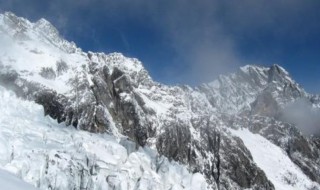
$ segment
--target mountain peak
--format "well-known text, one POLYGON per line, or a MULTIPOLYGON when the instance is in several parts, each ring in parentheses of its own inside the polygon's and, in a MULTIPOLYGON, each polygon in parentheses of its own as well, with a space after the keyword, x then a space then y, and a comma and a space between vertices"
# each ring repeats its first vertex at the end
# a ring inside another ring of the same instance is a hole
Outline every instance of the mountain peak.
POLYGON ((53 35, 56 37, 59 37, 59 33, 58 31, 50 22, 43 18, 39 19, 36 23, 35 22, 33 28, 37 30, 43 32, 41 33, 53 35))
MULTIPOLYGON (((163 189, 162 187, 181 189, 189 186, 185 182, 177 186, 153 186, 163 179, 153 176, 158 182, 146 181, 145 176, 156 173, 167 176, 174 176, 169 172, 181 170, 167 168, 161 160, 164 156, 185 165, 189 171, 200 172, 207 181, 212 189, 279 189, 277 185, 283 185, 289 189, 312 189, 300 188, 299 184, 312 186, 308 176, 320 183, 319 170, 319 151, 312 143, 294 131, 292 126, 283 123, 274 116, 284 106, 302 97, 308 98, 283 68, 278 65, 267 67, 249 65, 242 67, 236 73, 222 76, 213 82, 194 89, 187 86, 167 86, 154 82, 144 68, 141 62, 133 58, 128 58, 120 53, 111 54, 76 51, 76 46, 59 36, 57 29, 45 19, 32 23, 9 12, 0 16, 0 41, 3 42, 0 48, 0 83, 20 96, 43 106, 40 114, 29 109, 34 106, 26 105, 19 100, 16 106, 9 96, 0 94, 0 112, 6 114, 12 104, 14 108, 11 116, 16 117, 15 111, 26 110, 27 114, 21 115, 24 123, 26 118, 41 118, 43 113, 62 123, 63 127, 71 125, 79 129, 97 133, 108 133, 125 147, 123 159, 113 158, 114 150, 106 151, 103 147, 109 148, 108 144, 99 145, 93 135, 84 133, 61 138, 71 142, 76 147, 66 146, 63 140, 52 140, 53 133, 42 128, 42 121, 37 133, 47 146, 40 147, 56 147, 52 142, 57 142, 64 148, 54 152, 49 150, 31 151, 36 157, 25 158, 33 163, 31 172, 27 173, 23 164, 15 164, 22 159, 12 151, 20 152, 19 146, 11 146, 3 139, 13 139, 12 145, 16 145, 15 140, 21 137, 29 137, 33 139, 37 128, 32 128, 30 136, 16 135, 16 131, 26 132, 13 128, 17 122, 10 124, 7 116, 0 118, 8 129, 13 130, 12 137, 7 136, 7 129, 1 133, 0 126, 0 147, 7 147, 7 160, 22 177, 46 189, 50 187, 57 189, 95 189, 96 179, 102 179, 104 187, 120 189, 136 188, 145 189, 163 189), (150 155, 154 160, 139 166, 135 160, 139 159, 135 152, 140 145, 146 148, 137 150, 140 156, 143 150, 155 150, 162 156, 150 155), (267 163, 268 159, 257 162, 255 156, 273 155, 274 151, 287 160, 273 159, 267 163), (70 158, 71 165, 59 164, 64 156, 70 158), (79 162, 72 155, 87 151, 79 162), (122 166, 127 166, 126 161, 131 162, 138 167, 131 167, 128 171, 122 166), (59 179, 63 173, 64 186, 54 183, 59 179), (232 129, 239 129, 236 137, 230 134, 232 129), (113 179, 124 182, 116 186, 113 179), (94 141, 86 146, 87 137, 94 141), (300 155, 311 155, 307 159, 298 157, 300 155), (281 171, 274 167, 284 165, 281 171), (253 141, 247 146, 249 136, 253 141), (241 128, 246 128, 246 133, 241 132, 241 128), (265 152, 266 143, 270 149, 265 152), (72 152, 64 152, 65 147, 72 152), (103 154, 95 154, 94 150, 103 154), (38 165, 39 157, 42 164, 38 165), (143 165, 150 165, 149 169, 143 165), (296 167, 294 161, 299 163, 296 167)), ((62 128, 52 126, 55 121, 50 120, 50 130, 58 131, 62 128)), ((191 180, 199 185, 199 177, 191 180)), ((99 135, 99 139, 110 138, 104 135, 99 135)), ((187 177, 183 174, 182 181, 186 181, 187 177)), ((202 187, 189 189, 207 189, 202 187)), ((313 189, 320 189, 318 185, 313 189)))
POLYGON ((263 70, 268 69, 266 67, 259 65, 254 65, 248 64, 250 65, 247 65, 240 67, 240 70, 247 73, 253 70, 263 70))
POLYGON ((74 42, 70 42, 64 39, 60 36, 58 31, 50 22, 45 19, 40 19, 36 22, 31 22, 10 12, 5 12, 4 14, 0 14, 0 28, 1 28, 0 32, 4 37, 8 37, 12 39, 25 42, 28 41, 38 42, 42 43, 45 42, 46 46, 54 46, 54 47, 62 50, 67 53, 75 53, 81 49, 77 48, 74 42))
POLYGON ((288 71, 287 71, 281 66, 277 64, 274 64, 269 67, 266 67, 258 65, 247 65, 240 67, 240 76, 241 74, 241 73, 247 75, 247 77, 250 77, 257 78, 257 76, 264 76, 259 78, 262 80, 266 80, 267 83, 278 82, 282 84, 283 83, 290 83, 294 84, 295 83, 293 79, 291 77, 288 71))
POLYGON ((9 18, 11 17, 12 18, 17 17, 15 14, 9 11, 7 11, 2 14, 0 15, 3 15, 9 18))
POLYGON ((6 27, 3 29, 8 30, 19 31, 24 30, 28 28, 32 25, 31 22, 24 18, 16 16, 14 13, 10 12, 5 12, 4 14, 0 14, 0 25, 3 27, 1 28, 6 27))
POLYGON ((271 66, 268 71, 268 81, 269 83, 273 82, 290 83, 295 83, 291 78, 288 72, 282 67, 276 64, 275 64, 271 66))

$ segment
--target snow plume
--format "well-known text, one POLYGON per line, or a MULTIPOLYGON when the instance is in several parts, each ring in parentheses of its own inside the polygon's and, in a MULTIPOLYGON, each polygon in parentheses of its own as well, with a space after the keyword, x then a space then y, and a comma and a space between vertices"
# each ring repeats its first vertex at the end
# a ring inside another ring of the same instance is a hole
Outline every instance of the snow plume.
POLYGON ((320 109, 312 107, 312 105, 309 100, 303 99, 299 99, 285 107, 282 114, 282 119, 287 122, 292 123, 296 125, 299 130, 306 135, 320 135, 320 109))

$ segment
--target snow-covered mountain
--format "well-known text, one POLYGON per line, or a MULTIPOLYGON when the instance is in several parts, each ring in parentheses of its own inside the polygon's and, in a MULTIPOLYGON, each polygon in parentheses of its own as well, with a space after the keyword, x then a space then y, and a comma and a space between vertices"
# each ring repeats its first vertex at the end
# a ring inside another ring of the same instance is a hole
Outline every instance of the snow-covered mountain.
POLYGON ((0 123, 1 168, 14 173, 26 181, 42 189, 210 189, 280 189, 320 189, 320 139, 315 136, 308 136, 301 133, 297 124, 286 117, 288 106, 303 99, 312 110, 317 111, 320 107, 320 100, 319 96, 309 94, 292 79, 287 71, 278 65, 273 65, 269 68, 251 65, 240 68, 238 72, 225 76, 220 76, 216 81, 193 88, 188 86, 168 86, 155 82, 137 59, 128 58, 119 53, 110 54, 86 52, 60 37, 58 31, 47 21, 42 19, 34 23, 10 13, 0 14, 0 108, 1 112, 0 123))
MULTIPOLYGON (((204 177, 198 173, 190 173, 187 168, 175 162, 171 162, 166 158, 159 155, 156 151, 149 148, 136 147, 135 143, 130 141, 124 137, 118 138, 105 134, 94 134, 76 129, 72 127, 67 127, 63 124, 57 124, 57 122, 49 117, 44 117, 42 106, 17 98, 14 93, 6 90, 0 86, 1 127, 0 132, 0 152, 1 156, 0 160, 1 168, 11 172, 20 177, 27 182, 41 189, 146 189, 150 188, 155 189, 168 189, 172 188, 181 189, 182 184, 185 188, 182 189, 200 189, 206 185, 204 177)), ((21 189, 27 189, 27 186, 21 189)))

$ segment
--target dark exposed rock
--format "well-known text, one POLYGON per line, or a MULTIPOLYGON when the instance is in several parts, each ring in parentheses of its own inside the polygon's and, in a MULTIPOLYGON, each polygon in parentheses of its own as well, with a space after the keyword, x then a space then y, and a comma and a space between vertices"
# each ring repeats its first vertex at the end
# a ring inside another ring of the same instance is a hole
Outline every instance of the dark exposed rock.
POLYGON ((158 137, 157 146, 159 153, 164 155, 171 159, 173 159, 181 162, 185 164, 189 163, 188 162, 188 157, 190 160, 190 154, 194 154, 190 149, 191 141, 191 137, 190 130, 188 126, 179 124, 180 123, 173 122, 164 127, 164 133, 163 133, 158 137))
POLYGON ((281 82, 285 79, 282 77, 286 75, 286 74, 284 70, 278 65, 274 64, 276 65, 272 65, 268 71, 268 81, 269 83, 275 81, 281 81, 281 82))
POLYGON ((235 121, 234 125, 248 126, 251 132, 260 134, 281 148, 286 151, 290 159, 302 169, 302 170, 310 179, 319 183, 320 179, 319 171, 316 166, 320 164, 320 151, 315 142, 302 135, 294 126, 287 123, 278 121, 274 119, 266 117, 254 116, 247 120, 241 120, 235 121))
POLYGON ((61 101, 61 100, 57 95, 55 92, 51 91, 40 91, 42 92, 38 92, 35 97, 35 102, 39 104, 43 105, 44 109, 45 115, 50 115, 53 119, 57 119, 57 120, 59 123, 63 121, 65 121, 64 110, 65 109, 64 105, 61 101))
POLYGON ((256 166, 252 159, 250 152, 246 148, 241 140, 235 137, 234 140, 230 140, 230 138, 226 136, 222 136, 223 140, 221 149, 225 155, 223 160, 221 164, 222 169, 221 170, 227 174, 224 174, 228 176, 242 188, 259 187, 258 189, 263 189, 267 190, 274 189, 273 185, 267 178, 262 170, 256 166), (236 146, 233 144, 236 143, 236 146))
POLYGON ((59 76, 68 71, 69 70, 69 66, 68 65, 64 60, 59 60, 61 61, 57 61, 56 64, 56 72, 58 76, 59 76))
MULTIPOLYGON (((267 189, 274 189, 273 185, 266 177, 263 171, 257 167, 253 161, 250 153, 246 148, 240 139, 233 137, 222 132, 218 124, 208 120, 206 116, 199 120, 196 119, 189 122, 174 120, 165 123, 161 126, 162 132, 156 131, 153 126, 152 120, 145 120, 145 117, 152 117, 157 113, 152 109, 148 108, 145 101, 142 97, 135 89, 137 84, 133 84, 131 77, 121 70, 116 67, 112 71, 106 66, 101 66, 95 62, 91 62, 88 68, 91 75, 92 85, 81 78, 82 74, 76 76, 71 83, 74 88, 75 96, 68 97, 58 94, 54 91, 41 89, 36 92, 34 97, 35 101, 44 107, 45 113, 56 119, 60 122, 65 121, 67 125, 72 125, 80 129, 87 130, 93 132, 100 132, 109 131, 110 127, 110 116, 118 125, 118 130, 131 139, 138 145, 143 146, 147 144, 149 138, 156 138, 156 146, 159 153, 171 159, 187 165, 194 172, 199 172, 204 173, 211 185, 219 189, 229 189, 233 186, 239 186, 240 188, 267 189), (191 129, 201 132, 201 139, 194 138, 191 129), (78 101, 85 96, 86 101, 78 101)), ((266 89, 256 99, 251 105, 251 113, 266 116, 273 117, 280 108, 276 101, 269 91, 272 89, 266 89)), ((263 124, 258 127, 252 128, 253 132, 258 132, 263 129, 267 133, 278 134, 276 128, 266 128, 263 124)), ((314 175, 314 171, 310 169, 311 164, 304 168, 307 162, 298 163, 302 159, 296 159, 296 162, 310 176, 314 175)), ((298 152, 304 150, 305 143, 300 142, 294 146, 298 152)), ((263 84, 257 79, 252 81, 252 85, 263 84)), ((6 77, 20 78, 15 74, 6 77)), ((247 80, 248 75, 244 75, 242 80, 247 80)), ((184 87, 185 93, 191 90, 184 87)), ((256 74, 258 78, 258 74, 253 71, 249 71, 256 74)), ((194 106, 193 110, 198 110, 194 106)), ((313 179, 317 179, 315 175, 313 179)))
POLYGON ((251 105, 251 114, 257 114, 262 116, 266 116, 273 117, 279 114, 280 108, 278 104, 274 99, 271 93, 267 91, 265 91, 257 97, 257 98, 251 105))
POLYGON ((48 67, 44 67, 42 68, 41 69, 41 70, 39 74, 44 78, 51 80, 56 78, 57 75, 56 74, 54 70, 52 69, 54 68, 48 67))
POLYGON ((250 153, 246 148, 240 139, 232 137, 224 133, 217 131, 215 127, 206 125, 202 129, 201 140, 193 139, 189 129, 191 129, 184 124, 177 125, 173 123, 168 125, 158 139, 157 146, 158 151, 169 158, 176 160, 189 165, 193 172, 202 172, 207 176, 208 180, 215 184, 218 189, 230 189, 229 185, 230 185, 226 177, 227 176, 236 184, 242 188, 259 187, 256 189, 264 189, 269 190, 274 188, 273 184, 267 179, 263 171, 256 166, 253 161, 250 153))
MULTIPOLYGON (((112 133, 116 131, 128 137, 128 139, 121 139, 120 143, 127 147, 131 151, 136 150, 137 146, 154 145, 160 154, 186 165, 190 171, 203 173, 213 189, 225 190, 230 189, 261 189, 270 190, 274 189, 273 184, 269 181, 264 173, 254 162, 250 152, 240 139, 229 134, 227 127, 231 127, 236 129, 240 126, 249 128, 251 132, 260 134, 283 149, 297 166, 312 180, 319 182, 319 144, 317 140, 311 140, 303 136, 291 125, 277 120, 282 106, 300 97, 304 97, 305 93, 292 81, 288 79, 288 74, 281 68, 275 65, 268 69, 253 67, 248 67, 231 76, 221 76, 216 84, 204 85, 195 89, 187 86, 177 87, 169 87, 153 82, 149 77, 146 71, 128 71, 123 68, 100 63, 99 60, 108 60, 112 63, 117 60, 117 56, 108 58, 92 53, 88 53, 88 62, 83 64, 76 74, 69 79, 70 91, 66 94, 60 94, 39 84, 30 82, 22 78, 20 73, 0 65, 0 83, 15 91, 19 96, 33 100, 44 107, 45 114, 50 116, 60 122, 64 122, 79 129, 97 133, 104 132, 112 133), (159 115, 157 111, 158 107, 166 109, 166 114, 159 115), (150 94, 143 93, 150 90, 150 94)), ((70 69, 66 62, 58 62, 55 69, 45 69, 39 74, 48 79, 52 79, 64 74, 70 69)), ((312 102, 320 102, 317 98, 313 97, 312 102)), ((88 171, 94 173, 94 169, 92 168, 88 171)))

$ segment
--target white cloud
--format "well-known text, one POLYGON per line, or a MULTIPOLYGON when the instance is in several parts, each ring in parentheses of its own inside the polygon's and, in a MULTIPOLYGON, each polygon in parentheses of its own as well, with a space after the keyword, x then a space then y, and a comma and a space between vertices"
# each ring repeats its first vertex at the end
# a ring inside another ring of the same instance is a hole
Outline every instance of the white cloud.
POLYGON ((303 99, 299 99, 294 102, 286 107, 283 111, 282 118, 283 120, 296 125, 299 130, 306 135, 311 135, 313 134, 320 135, 320 109, 318 108, 313 108, 309 100, 303 99))

